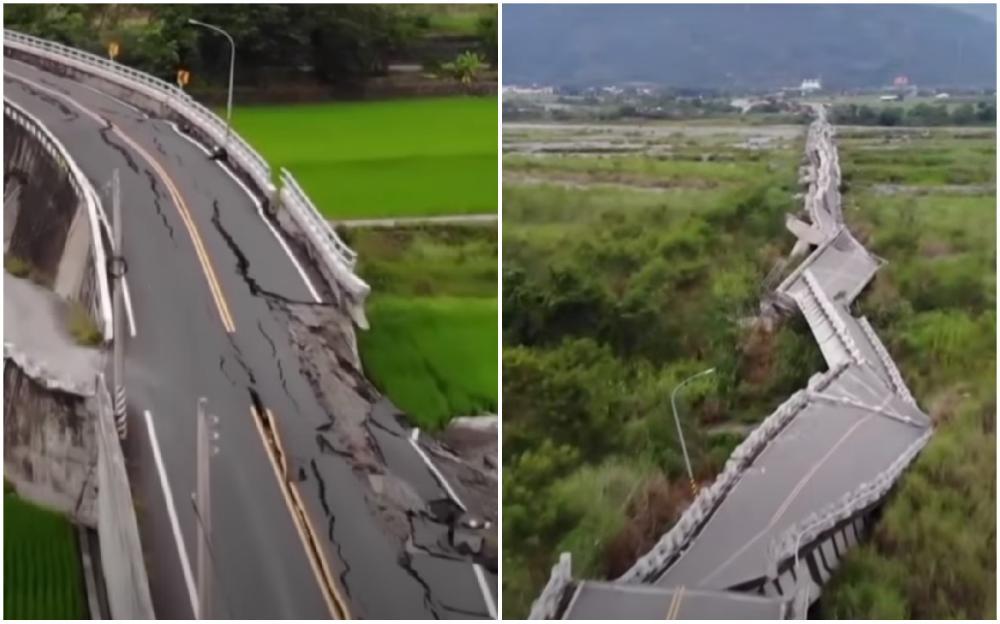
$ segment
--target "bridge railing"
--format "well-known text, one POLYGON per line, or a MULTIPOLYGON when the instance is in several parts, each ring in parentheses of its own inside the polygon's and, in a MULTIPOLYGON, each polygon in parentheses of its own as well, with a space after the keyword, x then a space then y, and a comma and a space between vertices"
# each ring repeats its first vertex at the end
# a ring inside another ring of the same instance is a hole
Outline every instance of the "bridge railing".
MULTIPOLYGON (((4 45, 29 50, 48 58, 73 65, 117 82, 125 82, 187 118, 205 132, 220 146, 226 142, 226 123, 217 115, 178 87, 154 76, 92 53, 23 33, 4 29, 4 45)), ((231 133, 228 151, 263 189, 274 186, 271 182, 271 167, 239 134, 231 133)))
POLYGON ((352 300, 351 315, 365 328, 363 302, 371 288, 355 274, 357 254, 340 239, 287 169, 282 171, 280 178, 283 187, 279 193, 272 180, 272 170, 267 161, 217 115, 178 87, 154 76, 100 56, 41 38, 4 29, 4 45, 89 73, 142 94, 187 120, 218 145, 225 145, 228 133, 227 156, 250 176, 262 196, 271 201, 280 198, 297 226, 302 232, 312 248, 314 259, 325 266, 323 273, 344 289, 352 300))
POLYGON ((86 298, 85 303, 91 316, 99 326, 104 342, 110 342, 114 339, 110 287, 106 274, 107 256, 98 214, 97 196, 89 180, 82 172, 65 147, 36 117, 8 99, 4 97, 4 115, 23 128, 33 137, 58 166, 65 171, 81 208, 86 211, 87 220, 90 236, 89 263, 92 269, 95 287, 86 298))

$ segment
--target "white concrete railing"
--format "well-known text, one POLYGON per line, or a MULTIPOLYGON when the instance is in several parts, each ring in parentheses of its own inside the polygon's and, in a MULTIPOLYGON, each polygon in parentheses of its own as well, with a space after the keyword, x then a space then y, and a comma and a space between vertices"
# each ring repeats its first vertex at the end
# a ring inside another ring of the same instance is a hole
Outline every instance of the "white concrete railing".
POLYGON ((114 339, 110 287, 105 270, 107 264, 107 256, 101 234, 101 226, 98 216, 98 197, 91 184, 62 144, 36 117, 8 99, 4 97, 4 114, 32 135, 59 166, 65 169, 79 201, 86 211, 91 237, 91 246, 93 253, 93 266, 97 295, 88 302, 88 307, 95 320, 99 323, 104 341, 109 343, 114 339))
MULTIPOLYGON (((234 132, 230 132, 227 152, 229 157, 253 179, 262 195, 271 201, 279 196, 295 222, 318 252, 319 260, 325 264, 334 278, 349 294, 356 308, 361 307, 371 288, 355 274, 356 254, 339 237, 288 171, 282 170, 280 180, 283 186, 279 195, 272 181, 271 166, 244 139, 234 132)), ((226 144, 227 123, 178 87, 160 79, 103 57, 33 36, 4 29, 4 46, 22 50, 100 77, 134 90, 159 103, 189 121, 219 145, 226 144)), ((353 309, 352 315, 362 326, 366 325, 362 309, 353 309)))

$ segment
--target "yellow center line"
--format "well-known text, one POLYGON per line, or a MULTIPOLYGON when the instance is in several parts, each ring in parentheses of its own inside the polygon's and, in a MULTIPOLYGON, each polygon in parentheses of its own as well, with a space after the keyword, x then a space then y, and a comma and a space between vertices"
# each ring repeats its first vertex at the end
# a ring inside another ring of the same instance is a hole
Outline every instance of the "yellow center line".
POLYGON ((100 124, 107 124, 112 132, 127 144, 145 160, 147 161, 164 183, 179 214, 186 227, 207 280, 211 294, 216 304, 223 326, 228 333, 235 333, 235 324, 206 249, 186 203, 173 180, 154 157, 127 134, 114 124, 103 118, 65 94, 40 84, 25 77, 10 73, 11 77, 30 85, 33 89, 44 92, 63 101, 76 108, 100 124))
POLYGON ((156 159, 130 137, 116 126, 112 125, 112 131, 143 157, 153 168, 165 184, 184 223, 194 246, 209 285, 210 290, 215 301, 223 324, 228 333, 235 333, 235 325, 212 264, 198 230, 191 216, 190 211, 180 192, 177 188, 173 180, 162 167, 156 159))
POLYGON ((320 547, 320 541, 309 517, 296 485, 286 478, 288 468, 273 414, 270 409, 265 409, 263 416, 259 412, 252 404, 249 411, 262 439, 267 454, 288 508, 331 616, 335 619, 352 619, 347 603, 341 595, 327 561, 320 547), (265 417, 272 433, 270 439, 261 422, 261 416, 265 417))
POLYGON ((682 585, 674 592, 674 598, 672 602, 666 619, 677 619, 682 601, 683 601, 683 595, 686 587, 682 585))

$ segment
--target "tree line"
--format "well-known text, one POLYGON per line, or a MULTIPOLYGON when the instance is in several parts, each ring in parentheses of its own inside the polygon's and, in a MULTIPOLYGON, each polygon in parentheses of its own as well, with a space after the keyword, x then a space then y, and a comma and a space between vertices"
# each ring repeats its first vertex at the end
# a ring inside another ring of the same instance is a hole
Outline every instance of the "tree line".
POLYGON ((841 125, 884 126, 945 126, 996 125, 996 102, 979 101, 974 103, 968 102, 957 105, 919 103, 911 107, 893 106, 880 107, 861 104, 840 104, 832 107, 830 118, 833 123, 841 125))
MULTIPOLYGON (((295 4, 187 5, 84 5, 74 4, 40 5, 30 4, 4 7, 5 27, 40 36, 103 55, 112 40, 120 45, 118 61, 172 81, 178 68, 188 68, 206 83, 225 84, 229 68, 229 45, 224 37, 187 23, 190 18, 220 26, 232 35, 237 45, 238 83, 255 84, 305 77, 328 85, 350 86, 387 72, 389 61, 406 54, 408 48, 427 34, 426 20, 394 5, 295 4)), ((476 26, 475 52, 496 63, 496 15, 485 14, 476 26)))

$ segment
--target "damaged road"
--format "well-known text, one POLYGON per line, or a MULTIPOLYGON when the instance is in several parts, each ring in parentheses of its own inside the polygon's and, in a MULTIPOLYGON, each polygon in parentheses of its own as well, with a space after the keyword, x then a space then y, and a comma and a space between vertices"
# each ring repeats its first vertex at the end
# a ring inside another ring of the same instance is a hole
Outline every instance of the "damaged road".
POLYGON ((413 431, 359 371, 352 325, 346 313, 331 304, 315 303, 310 288, 250 197, 228 173, 165 119, 138 118, 133 110, 67 79, 25 66, 5 66, 7 96, 32 111, 65 144, 96 188, 103 188, 115 169, 120 170, 124 236, 138 333, 126 344, 130 437, 126 444, 156 611, 160 618, 190 618, 195 610, 189 566, 196 559, 197 523, 189 498, 194 488, 195 405, 202 395, 219 421, 219 453, 212 458, 214 618, 326 619, 346 616, 374 618, 491 617, 496 604, 496 476, 413 431), (108 136, 111 125, 134 141, 141 154, 108 136), (220 297, 232 316, 233 332, 219 321, 220 297), (449 492, 451 480, 471 508, 463 510, 449 492), (101 110, 103 125, 74 107, 101 110), (179 532, 166 520, 169 506, 176 510, 179 532), (162 472, 152 460, 154 445, 162 451, 162 472), (42 77, 61 91, 39 88, 42 77), (438 471, 425 458, 445 466, 438 471))

